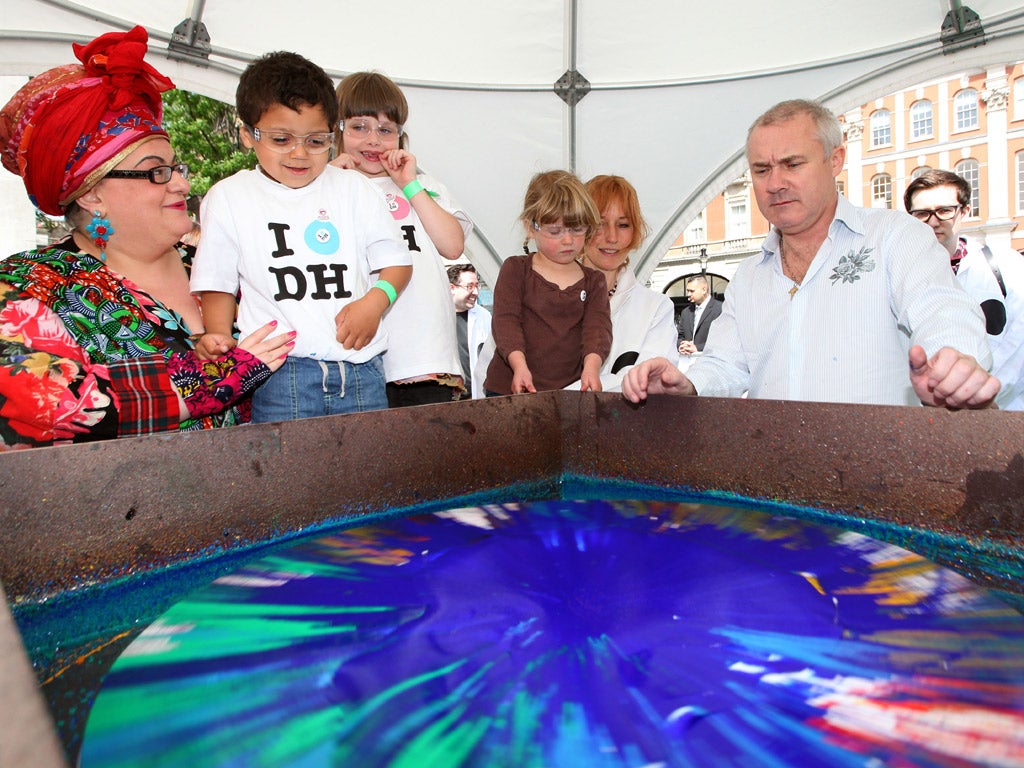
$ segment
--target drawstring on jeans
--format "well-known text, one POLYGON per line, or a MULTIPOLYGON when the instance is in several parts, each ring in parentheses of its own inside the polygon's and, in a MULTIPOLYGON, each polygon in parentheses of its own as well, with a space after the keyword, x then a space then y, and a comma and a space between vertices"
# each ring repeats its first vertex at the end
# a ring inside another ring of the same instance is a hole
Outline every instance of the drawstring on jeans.
MULTIPOLYGON (((345 388, 346 380, 344 363, 340 361, 335 362, 331 361, 338 366, 341 383, 340 389, 338 396, 344 399, 345 395, 345 388)), ((322 372, 322 391, 328 394, 327 383, 329 373, 329 369, 326 362, 317 360, 322 372)))

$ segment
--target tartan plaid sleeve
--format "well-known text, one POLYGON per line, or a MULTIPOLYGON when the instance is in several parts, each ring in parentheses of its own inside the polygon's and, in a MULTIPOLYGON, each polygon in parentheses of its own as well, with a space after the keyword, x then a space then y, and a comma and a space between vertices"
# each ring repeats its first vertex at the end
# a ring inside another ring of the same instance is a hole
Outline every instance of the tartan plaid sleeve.
POLYGON ((114 396, 117 402, 119 426, 118 437, 129 437, 174 430, 179 426, 180 406, 177 394, 171 384, 165 359, 160 354, 108 363, 107 368, 114 396))

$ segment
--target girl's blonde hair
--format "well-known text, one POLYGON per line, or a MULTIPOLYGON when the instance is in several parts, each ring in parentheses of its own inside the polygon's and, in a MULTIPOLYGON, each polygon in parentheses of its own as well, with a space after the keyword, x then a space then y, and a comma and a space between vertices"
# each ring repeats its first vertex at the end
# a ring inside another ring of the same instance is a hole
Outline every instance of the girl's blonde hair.
POLYGON ((593 200, 580 180, 573 174, 563 170, 553 170, 536 174, 531 180, 525 196, 523 210, 520 217, 528 232, 533 233, 532 224, 549 224, 561 220, 566 227, 588 227, 588 237, 594 233, 600 225, 600 214, 593 200))
MULTIPOLYGON (((382 113, 390 120, 400 126, 404 126, 408 118, 408 102, 399 87, 388 77, 379 72, 354 72, 345 77, 336 88, 336 95, 339 107, 339 119, 343 121, 350 118, 370 116, 375 118, 382 113)), ((338 153, 343 151, 343 137, 340 129, 336 134, 335 143, 338 153)), ((406 148, 407 136, 403 131, 399 141, 400 148, 406 148)))
POLYGON ((594 201, 598 211, 602 213, 612 201, 617 201, 621 206, 623 213, 633 226, 633 237, 627 250, 632 251, 637 249, 648 235, 648 226, 642 215, 638 198, 635 188, 624 177, 613 175, 598 175, 586 182, 585 187, 594 201))

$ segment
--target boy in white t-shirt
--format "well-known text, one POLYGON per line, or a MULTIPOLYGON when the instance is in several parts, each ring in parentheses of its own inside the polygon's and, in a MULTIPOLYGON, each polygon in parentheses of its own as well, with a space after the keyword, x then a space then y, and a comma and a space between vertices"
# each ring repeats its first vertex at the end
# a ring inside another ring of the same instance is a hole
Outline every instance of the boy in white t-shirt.
POLYGON ((237 322, 242 337, 273 319, 296 334, 294 349, 287 361, 253 396, 253 422, 265 422, 387 408, 382 357, 388 337, 380 318, 409 281, 412 271, 410 255, 379 191, 360 174, 328 165, 338 110, 332 81, 321 68, 295 53, 276 52, 253 62, 242 75, 235 95, 244 144, 256 152, 258 168, 240 172, 213 185, 200 211, 203 230, 192 273, 191 288, 201 299, 206 331, 196 350, 212 358, 233 346, 232 328, 238 295, 237 322))

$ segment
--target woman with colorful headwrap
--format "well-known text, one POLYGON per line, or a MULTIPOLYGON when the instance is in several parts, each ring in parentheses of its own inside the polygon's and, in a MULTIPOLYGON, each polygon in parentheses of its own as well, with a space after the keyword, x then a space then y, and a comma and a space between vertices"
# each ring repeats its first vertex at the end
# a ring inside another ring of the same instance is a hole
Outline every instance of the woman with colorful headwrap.
POLYGON ((49 70, 26 84, 0 112, 0 159, 6 168, 22 176, 31 201, 47 215, 64 215, 73 232, 63 242, 0 260, 0 450, 75 442, 164 431, 209 428, 237 421, 236 405, 281 365, 291 343, 286 335, 271 336, 271 323, 216 360, 200 361, 192 350, 192 337, 203 332, 201 313, 189 290, 188 274, 176 245, 193 227, 186 209, 188 166, 176 162, 168 136, 161 127, 161 93, 175 86, 146 62, 147 32, 139 26, 126 33, 109 33, 73 50, 81 63, 49 70))

